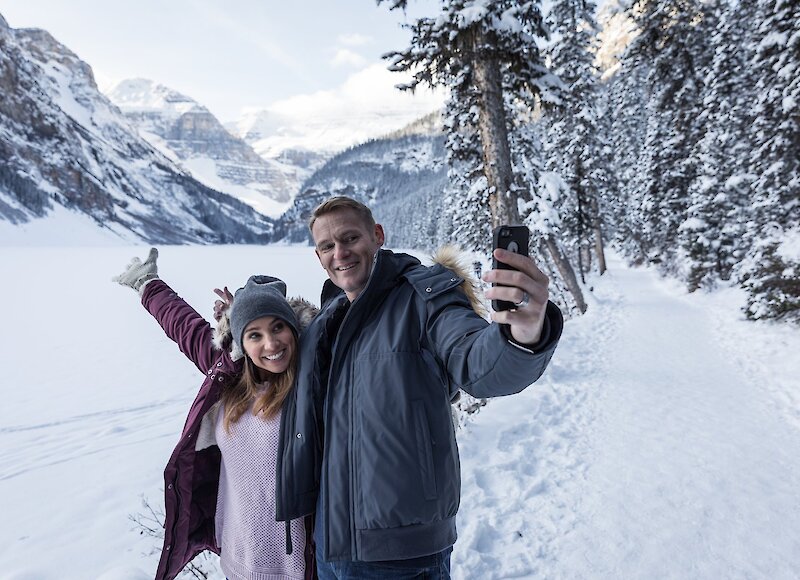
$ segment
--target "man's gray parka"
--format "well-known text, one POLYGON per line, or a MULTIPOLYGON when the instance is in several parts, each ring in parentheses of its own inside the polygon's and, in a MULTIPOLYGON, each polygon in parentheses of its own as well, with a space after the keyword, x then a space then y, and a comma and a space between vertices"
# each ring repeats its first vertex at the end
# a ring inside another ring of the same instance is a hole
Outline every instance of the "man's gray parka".
POLYGON ((301 337, 297 385, 284 406, 277 478, 277 519, 293 519, 317 511, 315 536, 325 560, 373 561, 408 559, 438 552, 454 544, 456 537, 455 519, 460 499, 460 467, 450 405, 460 388, 478 398, 518 393, 540 377, 552 356, 562 329, 562 317, 556 305, 549 303, 541 342, 530 351, 513 343, 499 324, 488 324, 473 308, 461 287, 464 278, 440 264, 425 268, 412 256, 379 250, 369 282, 353 303, 328 280, 323 289, 321 311, 301 337))

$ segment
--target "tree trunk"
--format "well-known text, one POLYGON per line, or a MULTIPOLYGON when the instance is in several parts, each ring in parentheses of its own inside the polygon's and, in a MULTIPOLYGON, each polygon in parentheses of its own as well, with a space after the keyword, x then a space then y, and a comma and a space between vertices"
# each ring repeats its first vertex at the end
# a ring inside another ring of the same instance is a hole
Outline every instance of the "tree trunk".
POLYGON ((490 191, 489 202, 493 228, 503 224, 520 224, 517 201, 511 198, 510 190, 513 177, 509 141, 503 97, 501 73, 498 61, 486 55, 482 49, 485 40, 481 31, 476 30, 472 37, 473 66, 475 83, 478 90, 479 100, 479 116, 478 125, 483 153, 484 171, 490 191))
POLYGON ((581 288, 578 282, 573 269, 564 255, 560 247, 551 234, 544 238, 543 243, 547 252, 551 257, 574 300, 581 314, 586 312, 587 306, 583 296, 581 288))
POLYGON ((592 266, 592 261, 591 240, 583 240, 581 245, 582 263, 582 267, 585 269, 581 271, 581 282, 585 285, 585 275, 591 272, 592 266))
POLYGON ((604 246, 602 234, 602 229, 598 220, 595 224, 594 232, 595 242, 595 254, 597 259, 599 275, 601 275, 607 270, 604 252, 604 246))
POLYGON ((592 213, 595 255, 597 259, 599 274, 602 275, 606 270, 606 262, 604 252, 604 248, 602 228, 598 202, 594 194, 591 198, 591 205, 592 213))
MULTIPOLYGON (((503 97, 501 72, 499 62, 486 54, 483 49, 485 39, 481 30, 475 30, 470 37, 473 58, 472 62, 475 82, 479 97, 479 116, 478 125, 483 153, 484 171, 490 190, 489 202, 493 228, 503 224, 516 224, 521 223, 516 199, 512 199, 510 193, 513 176, 507 123, 503 97)), ((587 307, 573 269, 553 237, 548 235, 544 243, 582 314, 586 311, 587 307)))
POLYGON ((586 212, 583 207, 585 194, 583 187, 580 185, 583 181, 584 173, 580 155, 575 155, 574 160, 575 184, 574 193, 576 198, 577 212, 577 223, 578 245, 577 249, 578 259, 578 268, 582 285, 586 283, 585 274, 589 271, 590 265, 590 261, 587 254, 588 244, 584 227, 586 220, 586 212))

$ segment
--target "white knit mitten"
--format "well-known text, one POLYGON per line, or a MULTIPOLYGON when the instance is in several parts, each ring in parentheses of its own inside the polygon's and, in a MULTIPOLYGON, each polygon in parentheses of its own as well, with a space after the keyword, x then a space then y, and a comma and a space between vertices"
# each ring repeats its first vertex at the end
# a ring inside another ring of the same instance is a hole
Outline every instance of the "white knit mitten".
POLYGON ((158 250, 152 247, 144 264, 138 257, 133 258, 123 273, 113 278, 112 281, 132 288, 141 294, 146 284, 151 281, 158 278, 157 266, 156 261, 158 257, 158 250))

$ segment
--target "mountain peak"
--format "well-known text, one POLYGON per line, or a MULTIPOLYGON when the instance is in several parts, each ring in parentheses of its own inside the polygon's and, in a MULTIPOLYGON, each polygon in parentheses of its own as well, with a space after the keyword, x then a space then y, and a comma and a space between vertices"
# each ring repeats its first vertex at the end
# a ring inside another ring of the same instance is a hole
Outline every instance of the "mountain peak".
POLYGON ((100 227, 123 239, 138 239, 156 243, 221 243, 266 241, 272 229, 272 222, 241 201, 195 180, 185 170, 139 136, 125 117, 97 90, 91 67, 42 29, 1 29, 3 43, 0 76, 3 81, 3 97, 0 101, 0 159, 0 220, 20 224, 44 218, 63 223, 56 215, 61 207, 86 216, 100 227))
POLYGON ((140 78, 122 80, 111 88, 106 94, 122 111, 139 111, 154 110, 165 111, 172 110, 179 115, 195 108, 206 110, 193 99, 177 91, 149 79, 140 78))
POLYGON ((166 155, 175 160, 203 183, 215 189, 233 195, 266 215, 276 215, 284 210, 306 172, 290 163, 261 157, 244 141, 230 134, 208 109, 193 99, 170 88, 148 79, 135 78, 121 81, 110 89, 107 95, 148 141, 166 155))

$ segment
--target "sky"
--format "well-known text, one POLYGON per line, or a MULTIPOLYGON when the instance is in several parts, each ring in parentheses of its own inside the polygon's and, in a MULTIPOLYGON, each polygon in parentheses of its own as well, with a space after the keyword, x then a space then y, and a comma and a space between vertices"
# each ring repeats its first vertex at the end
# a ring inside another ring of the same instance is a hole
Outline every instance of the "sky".
MULTIPOLYGON (((377 6, 374 0, 305 0, 290 2, 283 0, 185 0, 124 2, 117 0, 0 0, 0 12, 12 28, 42 27, 92 66, 100 89, 110 88, 114 83, 127 78, 144 77, 173 88, 207 106, 223 123, 239 120, 244 110, 278 107, 291 108, 297 102, 304 108, 352 90, 355 79, 364 100, 381 107, 394 85, 405 80, 398 74, 385 74, 386 63, 379 57, 388 51, 404 49, 411 34, 400 25, 421 16, 434 15, 438 0, 410 0, 408 12, 390 11, 387 4, 377 6)), ((443 97, 424 92, 403 98, 418 102, 422 114, 434 109, 443 97)))

